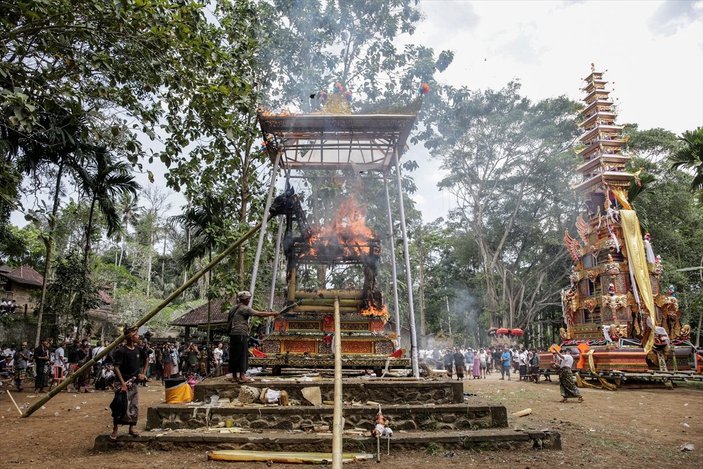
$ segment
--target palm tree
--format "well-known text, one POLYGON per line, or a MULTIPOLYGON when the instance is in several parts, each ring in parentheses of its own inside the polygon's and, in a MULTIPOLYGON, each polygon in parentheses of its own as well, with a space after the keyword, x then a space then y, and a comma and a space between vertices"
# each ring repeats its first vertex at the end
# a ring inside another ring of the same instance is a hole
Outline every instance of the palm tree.
POLYGON ((679 139, 684 143, 681 147, 671 155, 670 160, 674 169, 682 167, 689 168, 694 170, 694 177, 691 183, 691 190, 695 191, 699 191, 701 196, 703 196, 703 127, 698 127, 695 131, 685 131, 679 139))
POLYGON ((130 226, 136 224, 140 208, 138 204, 138 196, 129 192, 121 194, 117 209, 120 214, 120 229, 117 234, 120 247, 120 253, 118 262, 116 264, 119 268, 122 264, 125 248, 125 244, 124 242, 130 226))
POLYGON ((140 186, 135 180, 129 164, 122 161, 116 161, 106 149, 102 148, 97 150, 94 156, 94 167, 92 171, 81 168, 80 174, 81 183, 85 191, 91 194, 91 201, 88 221, 86 229, 86 237, 83 261, 84 268, 87 268, 88 259, 90 250, 96 204, 106 223, 108 237, 112 236, 121 229, 121 220, 117 205, 118 200, 125 197, 135 197, 140 186))
MULTIPOLYGON (((180 224, 188 231, 190 238, 190 249, 183 255, 181 262, 186 267, 190 267, 198 259, 208 256, 208 260, 212 261, 212 252, 217 246, 217 231, 222 228, 229 218, 227 214, 228 202, 222 194, 214 195, 209 193, 204 195, 202 199, 194 203, 189 204, 184 213, 170 218, 171 224, 180 224)), ((209 289, 211 282, 212 270, 208 273, 207 318, 207 345, 209 349, 211 330, 211 301, 209 289)))

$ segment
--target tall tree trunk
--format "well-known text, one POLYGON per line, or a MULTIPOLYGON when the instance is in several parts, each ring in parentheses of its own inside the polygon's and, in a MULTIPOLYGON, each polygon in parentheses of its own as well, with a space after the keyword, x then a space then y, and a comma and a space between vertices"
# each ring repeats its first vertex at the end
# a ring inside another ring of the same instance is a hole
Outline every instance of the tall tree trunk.
POLYGON ((418 230, 419 257, 418 268, 419 298, 420 332, 420 347, 424 349, 426 342, 426 308, 425 301, 424 278, 424 260, 425 256, 424 251, 424 247, 422 237, 422 229, 418 230))
MULTIPOLYGON (((209 358, 211 330, 211 291, 210 293, 212 274, 212 269, 208 273, 207 305, 207 327, 206 348, 206 352, 208 356, 207 363, 207 370, 209 374, 210 368, 210 362, 209 358)), ((212 261, 212 252, 211 247, 208 250, 208 258, 210 264, 212 261)))
POLYGON ((55 222, 59 204, 60 188, 64 164, 62 160, 59 164, 53 201, 52 212, 49 222, 49 229, 48 238, 46 241, 46 252, 41 293, 35 342, 35 348, 39 346, 40 342, 44 310, 46 298, 47 285, 50 268, 55 222))
POLYGON ((148 247, 148 255, 147 272, 146 279, 147 283, 146 288, 146 298, 149 299, 150 297, 151 274, 152 270, 152 254, 154 238, 154 234, 153 231, 150 235, 150 243, 148 247))
POLYGON ((87 226, 86 231, 86 239, 84 252, 83 265, 85 270, 87 270, 88 258, 89 255, 91 238, 94 213, 94 209, 96 201, 95 195, 92 199, 89 213, 89 217, 87 226))
POLYGON ((165 271, 165 264, 166 242, 166 233, 164 232, 163 246, 162 255, 161 276, 162 282, 162 296, 166 296, 166 292, 165 271))

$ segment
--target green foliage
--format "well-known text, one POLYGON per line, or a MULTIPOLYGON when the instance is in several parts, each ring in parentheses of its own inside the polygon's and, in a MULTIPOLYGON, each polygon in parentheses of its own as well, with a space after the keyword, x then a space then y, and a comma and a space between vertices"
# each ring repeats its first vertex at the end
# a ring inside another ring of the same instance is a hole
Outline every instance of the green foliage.
POLYGON ((47 296, 44 318, 45 326, 43 330, 50 336, 56 337, 60 335, 72 337, 74 329, 83 323, 86 311, 91 308, 96 308, 99 302, 96 284, 91 279, 77 254, 71 254, 66 257, 59 259, 57 263, 54 280, 48 285, 47 296))
POLYGON ((436 157, 440 158, 449 175, 440 182, 440 188, 448 190, 457 197, 459 207, 452 215, 452 220, 458 231, 466 234, 476 245, 479 256, 480 273, 475 274, 483 283, 481 301, 491 325, 502 324, 514 327, 523 327, 543 309, 556 306, 558 287, 562 282, 568 263, 561 241, 564 230, 575 217, 575 200, 568 190, 574 159, 568 151, 577 133, 575 122, 577 104, 565 98, 555 98, 533 103, 519 94, 519 83, 510 83, 504 89, 473 92, 465 88, 443 88, 428 104, 428 128, 418 136, 436 157))
POLYGON ((693 131, 686 131, 680 138, 683 145, 671 154, 670 160, 674 169, 681 168, 687 168, 693 170, 694 175, 691 184, 691 190, 698 191, 703 200, 703 127, 700 127, 693 131))
POLYGON ((445 50, 436 59, 431 48, 413 44, 399 47, 397 38, 411 36, 422 17, 416 0, 392 0, 388 1, 360 0, 352 2, 329 0, 304 1, 270 0, 262 3, 262 15, 270 26, 259 29, 262 48, 260 62, 270 71, 264 79, 268 89, 266 104, 275 107, 291 106, 307 113, 315 107, 308 95, 328 90, 337 80, 353 93, 353 105, 364 112, 388 110, 392 107, 408 105, 419 96, 418 89, 422 81, 431 81, 435 72, 446 70, 453 58, 453 53, 445 50))

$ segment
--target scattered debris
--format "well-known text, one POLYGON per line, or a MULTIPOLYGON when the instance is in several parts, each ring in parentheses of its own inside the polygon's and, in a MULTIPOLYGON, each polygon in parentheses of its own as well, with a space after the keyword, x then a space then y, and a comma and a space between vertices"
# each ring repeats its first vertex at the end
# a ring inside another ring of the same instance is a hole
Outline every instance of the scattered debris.
POLYGON ((301 389, 301 393, 306 401, 310 404, 316 406, 320 406, 322 403, 321 395, 321 391, 320 387, 307 387, 301 389))
POLYGON ((515 417, 521 417, 529 415, 532 413, 532 409, 531 408, 527 408, 513 413, 511 415, 515 417))
POLYGON ((679 450, 685 452, 694 451, 695 449, 695 447, 693 443, 685 443, 679 447, 679 450))

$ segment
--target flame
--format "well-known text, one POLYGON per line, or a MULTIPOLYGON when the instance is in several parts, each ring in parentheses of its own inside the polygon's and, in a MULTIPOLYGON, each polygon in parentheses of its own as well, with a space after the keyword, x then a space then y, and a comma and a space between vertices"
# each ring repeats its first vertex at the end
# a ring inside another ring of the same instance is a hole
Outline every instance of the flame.
POLYGON ((361 314, 365 316, 370 316, 382 318, 384 322, 387 322, 389 318, 389 312, 386 304, 382 305, 380 308, 370 303, 367 307, 361 310, 361 314))
POLYGON ((340 254, 344 256, 367 256, 373 253, 372 242, 375 238, 375 233, 366 224, 366 208, 357 201, 356 197, 350 196, 339 204, 334 219, 328 225, 315 229, 309 240, 310 248, 308 254, 313 256, 318 255, 327 247, 333 247, 340 250, 340 254))

